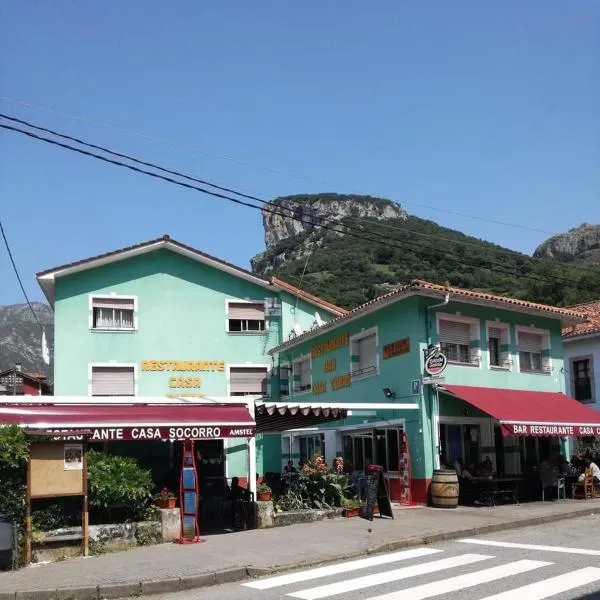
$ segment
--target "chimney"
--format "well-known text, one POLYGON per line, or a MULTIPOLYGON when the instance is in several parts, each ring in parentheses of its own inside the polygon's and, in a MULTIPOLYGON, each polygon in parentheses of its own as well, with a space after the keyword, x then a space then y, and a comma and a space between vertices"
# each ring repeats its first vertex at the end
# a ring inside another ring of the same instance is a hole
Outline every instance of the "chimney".
POLYGON ((20 363, 15 363, 15 371, 20 372, 22 371, 22 364, 20 363))

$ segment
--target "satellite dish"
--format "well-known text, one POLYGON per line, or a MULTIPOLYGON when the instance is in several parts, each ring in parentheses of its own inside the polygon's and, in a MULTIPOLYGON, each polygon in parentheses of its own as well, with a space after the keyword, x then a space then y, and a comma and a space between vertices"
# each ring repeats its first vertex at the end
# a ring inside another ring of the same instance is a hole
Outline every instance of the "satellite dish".
POLYGON ((293 331, 296 336, 302 335, 303 331, 299 323, 297 322, 295 322, 293 327, 293 331))
POLYGON ((325 323, 318 312, 316 310, 315 315, 315 319, 314 324, 316 327, 320 327, 324 325, 325 323))

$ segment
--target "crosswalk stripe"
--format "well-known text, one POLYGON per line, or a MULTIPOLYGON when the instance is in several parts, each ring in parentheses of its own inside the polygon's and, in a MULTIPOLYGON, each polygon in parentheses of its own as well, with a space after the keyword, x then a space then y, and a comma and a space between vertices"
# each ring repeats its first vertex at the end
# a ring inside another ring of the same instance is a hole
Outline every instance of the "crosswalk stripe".
POLYGON ((422 585, 369 598, 364 600, 423 600, 447 593, 482 584, 488 583, 503 578, 520 574, 553 564, 554 563, 530 560, 522 560, 495 567, 422 585))
POLYGON ((522 598, 527 598, 527 600, 542 600, 553 596, 582 586, 600 580, 600 568, 594 567, 587 567, 548 579, 490 596, 482 600, 522 600, 522 598))
POLYGON ((595 556, 600 556, 600 551, 596 550, 576 548, 556 546, 536 545, 519 543, 507 542, 479 539, 460 539, 459 542, 462 543, 474 544, 488 546, 541 551, 577 554, 595 556))
POLYGON ((442 552, 441 550, 430 548, 416 548, 383 555, 379 555, 363 559, 313 569, 305 571, 296 572, 243 584, 244 586, 256 589, 264 590, 333 575, 341 574, 361 569, 388 564, 404 560, 423 557, 442 552))
POLYGON ((304 600, 315 600, 354 591, 430 573, 474 563, 493 558, 493 556, 476 554, 466 554, 429 562, 423 563, 390 571, 372 574, 357 578, 346 580, 287 594, 292 597, 304 600))

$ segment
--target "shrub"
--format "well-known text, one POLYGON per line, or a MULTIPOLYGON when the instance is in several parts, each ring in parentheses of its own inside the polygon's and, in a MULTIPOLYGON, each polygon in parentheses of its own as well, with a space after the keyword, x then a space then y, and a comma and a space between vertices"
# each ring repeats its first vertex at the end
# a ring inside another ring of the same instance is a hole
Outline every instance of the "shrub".
POLYGON ((27 438, 21 429, 15 425, 0 426, 0 481, 2 485, 2 492, 0 496, 0 513, 9 515, 21 530, 23 526, 25 513, 26 479, 27 460, 29 453, 29 446, 27 438))
POLYGON ((144 510, 151 498, 151 491, 153 484, 149 471, 142 469, 134 458, 90 451, 88 455, 88 490, 90 507, 105 508, 116 505, 126 505, 133 514, 137 516, 144 510))

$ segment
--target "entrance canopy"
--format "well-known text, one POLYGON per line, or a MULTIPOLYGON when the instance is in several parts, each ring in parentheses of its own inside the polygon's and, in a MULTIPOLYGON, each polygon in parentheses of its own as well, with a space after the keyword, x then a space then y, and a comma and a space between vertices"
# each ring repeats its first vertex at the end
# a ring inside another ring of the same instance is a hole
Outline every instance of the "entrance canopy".
POLYGON ((0 425, 14 424, 37 433, 60 434, 60 436, 85 436, 91 441, 150 440, 177 440, 192 439, 197 440, 231 438, 247 438, 255 436, 255 423, 245 405, 142 405, 96 404, 92 405, 12 403, 0 405, 0 425))
POLYGON ((346 418, 347 414, 347 410, 340 408, 332 408, 325 406, 308 406, 267 404, 257 403, 255 409, 257 428, 259 432, 279 432, 287 430, 309 427, 313 427, 327 422, 334 421, 346 418))
POLYGON ((463 400, 498 420, 504 435, 545 436, 556 437, 579 436, 600 436, 600 414, 563 393, 539 392, 453 385, 443 385, 439 390, 463 400))

